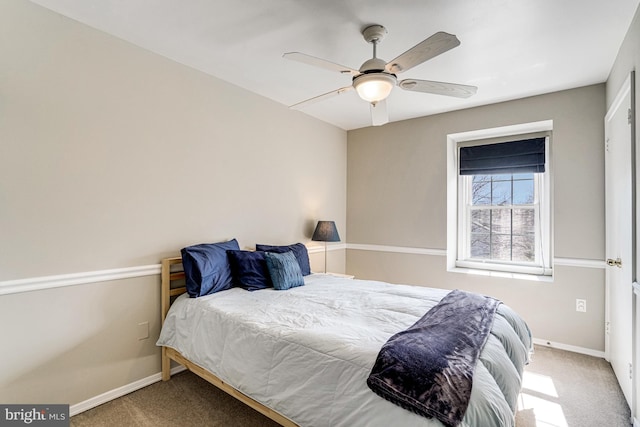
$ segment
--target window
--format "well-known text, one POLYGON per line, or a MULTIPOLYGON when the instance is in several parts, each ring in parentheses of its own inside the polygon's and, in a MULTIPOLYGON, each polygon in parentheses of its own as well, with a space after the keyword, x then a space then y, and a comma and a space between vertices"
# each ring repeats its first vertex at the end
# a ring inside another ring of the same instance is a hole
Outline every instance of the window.
POLYGON ((483 137, 482 131, 462 134, 449 135, 448 232, 448 265, 450 270, 463 269, 475 269, 541 275, 551 275, 551 243, 549 148, 550 128, 535 132, 520 133, 516 127, 500 128, 502 135, 495 135, 496 129, 488 131, 494 134, 490 137, 483 137))

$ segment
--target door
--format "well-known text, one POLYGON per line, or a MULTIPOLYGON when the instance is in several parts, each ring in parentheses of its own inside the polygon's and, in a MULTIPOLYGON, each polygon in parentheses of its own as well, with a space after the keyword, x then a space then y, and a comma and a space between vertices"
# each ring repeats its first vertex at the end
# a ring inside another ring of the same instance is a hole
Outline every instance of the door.
POLYGON ((606 256, 607 260, 606 275, 607 316, 606 353, 619 382, 627 402, 632 406, 633 391, 632 382, 633 339, 633 250, 633 153, 629 115, 631 110, 631 76, 625 83, 605 117, 605 148, 606 256))

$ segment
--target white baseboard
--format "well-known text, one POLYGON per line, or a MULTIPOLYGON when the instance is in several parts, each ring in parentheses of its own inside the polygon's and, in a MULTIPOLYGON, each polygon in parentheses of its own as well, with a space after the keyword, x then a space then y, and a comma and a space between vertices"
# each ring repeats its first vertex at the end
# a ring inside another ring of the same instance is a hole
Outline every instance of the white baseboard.
POLYGON ((533 343, 537 345, 564 350, 587 355, 605 359, 605 355, 604 351, 600 351, 587 348, 570 345, 537 338, 533 338, 533 343))
MULTIPOLYGON (((73 416, 108 402, 145 387, 155 383, 161 381, 162 377, 162 373, 158 373, 126 385, 104 393, 74 405, 70 405, 70 416, 73 416)), ((187 370, 184 366, 180 365, 171 369, 171 375, 187 370)))

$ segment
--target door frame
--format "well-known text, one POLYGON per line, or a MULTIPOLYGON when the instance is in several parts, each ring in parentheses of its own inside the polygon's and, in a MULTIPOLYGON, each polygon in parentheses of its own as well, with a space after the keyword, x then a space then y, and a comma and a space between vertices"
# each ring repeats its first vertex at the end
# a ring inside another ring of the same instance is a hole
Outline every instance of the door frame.
MULTIPOLYGON (((636 87, 635 70, 632 70, 628 77, 630 89, 630 96, 631 112, 629 116, 631 131, 632 169, 632 194, 633 220, 632 247, 633 259, 632 282, 633 295, 632 304, 632 337, 633 341, 632 346, 632 361, 633 365, 632 386, 632 390, 631 421, 635 427, 640 426, 638 419, 638 411, 640 411, 640 377, 637 373, 640 368, 640 328, 638 324, 640 321, 640 316, 638 312, 640 305, 640 285, 638 282, 638 266, 640 266, 640 248, 637 246, 640 241, 639 229, 640 219, 640 196, 638 193, 640 190, 640 184, 637 169, 640 164, 636 127, 637 108, 636 107, 636 87)), ((628 83, 625 81, 624 86, 628 83)))

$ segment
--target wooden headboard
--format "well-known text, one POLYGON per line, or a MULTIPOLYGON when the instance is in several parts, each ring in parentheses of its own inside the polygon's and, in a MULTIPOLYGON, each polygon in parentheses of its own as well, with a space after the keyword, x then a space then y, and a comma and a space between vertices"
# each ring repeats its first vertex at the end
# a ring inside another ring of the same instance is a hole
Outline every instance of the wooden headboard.
POLYGON ((181 257, 162 258, 161 265, 161 316, 163 324, 171 304, 171 298, 182 294, 186 292, 186 286, 171 288, 171 281, 183 279, 185 276, 183 271, 172 271, 172 266, 183 262, 181 257))

